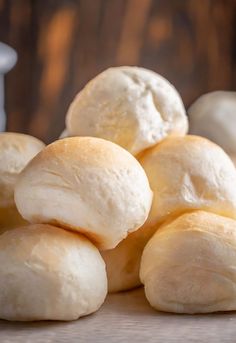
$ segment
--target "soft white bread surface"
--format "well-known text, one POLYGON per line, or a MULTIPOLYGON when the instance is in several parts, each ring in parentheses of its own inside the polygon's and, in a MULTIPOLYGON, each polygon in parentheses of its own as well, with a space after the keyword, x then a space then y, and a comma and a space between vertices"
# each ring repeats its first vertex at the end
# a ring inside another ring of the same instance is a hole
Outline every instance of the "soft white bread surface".
POLYGON ((163 225, 154 235, 146 245, 142 256, 140 274, 141 279, 145 286, 145 292, 148 300, 155 309, 163 311, 181 313, 201 313, 236 310, 236 222, 235 220, 210 213, 201 211, 197 211, 192 213, 182 215, 172 222, 167 225, 163 225))
POLYGON ((140 263, 141 258, 143 250, 146 244, 157 228, 155 227, 143 227, 128 235, 128 237, 120 242, 114 249, 103 251, 101 253, 104 260, 106 264, 106 268, 108 281, 108 291, 111 293, 127 290, 140 286, 141 282, 139 277, 140 263))
POLYGON ((191 135, 183 137, 171 137, 166 139, 155 147, 146 151, 140 159, 141 164, 145 170, 154 194, 153 202, 149 217, 144 225, 150 226, 160 223, 168 219, 172 216, 176 216, 190 210, 198 209, 204 210, 234 218, 236 218, 236 170, 231 160, 228 156, 220 147, 206 139, 201 137, 191 135))
POLYGON ((136 155, 143 150, 154 145, 169 135, 184 135, 188 129, 188 122, 184 107, 180 96, 175 88, 164 78, 152 71, 142 68, 125 66, 127 67, 121 67, 109 68, 90 81, 85 87, 75 98, 68 111, 66 119, 66 127, 69 136, 93 136, 103 138, 114 142, 122 146, 134 155, 136 155))
POLYGON ((63 230, 53 226, 41 224, 37 224, 10 230, 0 236, 0 319, 23 321, 46 320, 73 320, 96 311, 103 304, 107 291, 107 280, 104 261, 96 247, 86 238, 82 235, 63 230))
POLYGON ((236 136, 235 132, 236 122, 236 92, 224 91, 215 91, 202 96, 194 102, 188 110, 190 125, 190 133, 206 137, 218 144, 226 151, 230 154, 236 154, 236 136))
POLYGON ((131 232, 136 230, 145 222, 151 206, 152 194, 146 174, 137 160, 128 151, 113 143, 99 138, 83 137, 75 137, 56 141, 48 146, 31 161, 19 177, 15 190, 15 199, 18 210, 25 219, 33 223, 55 223, 60 226, 84 233, 101 249, 112 249, 131 232))
POLYGON ((45 146, 43 142, 34 137, 25 134, 5 132, 6 133, 0 133, 0 207, 6 207, 14 205, 14 189, 16 181, 18 175, 32 158, 45 146))
POLYGON ((6 132, 8 133, 0 133, 0 231, 26 223, 19 214, 15 206, 14 199, 14 189, 17 178, 19 174, 31 159, 46 145, 35 137, 23 134, 6 132))

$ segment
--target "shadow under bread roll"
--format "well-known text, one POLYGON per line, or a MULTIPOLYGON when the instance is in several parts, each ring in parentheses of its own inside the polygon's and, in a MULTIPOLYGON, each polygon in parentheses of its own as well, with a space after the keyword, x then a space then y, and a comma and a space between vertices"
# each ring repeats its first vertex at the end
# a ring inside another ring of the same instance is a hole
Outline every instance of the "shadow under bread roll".
POLYGON ((8 230, 27 224, 27 221, 22 218, 15 206, 11 206, 11 207, 0 208, 0 234, 8 230))
POLYGON ((139 276, 140 262, 142 254, 144 247, 150 238, 158 228, 155 225, 154 227, 142 227, 136 231, 130 234, 115 247, 114 249, 102 251, 101 254, 106 264, 106 268, 108 280, 108 291, 111 293, 128 290, 142 285, 139 276))
POLYGON ((86 238, 82 235, 64 230, 50 225, 36 224, 10 230, 0 235, 0 318, 8 320, 21 321, 50 320, 61 320, 65 321, 74 320, 94 312, 102 305, 107 293, 107 279, 104 262, 97 248, 86 238))
POLYGON ((26 223, 17 210, 14 201, 14 192, 15 184, 19 174, 27 164, 38 152, 42 150, 45 144, 36 138, 28 135, 17 133, 5 132, 0 134, 0 233, 6 230, 26 223))
POLYGON ((178 313, 204 313, 222 311, 229 311, 236 310, 236 221, 232 219, 207 212, 201 211, 197 211, 184 214, 168 224, 159 228, 147 244, 144 249, 141 261, 140 276, 145 288, 145 294, 152 307, 158 310, 162 311, 178 313))

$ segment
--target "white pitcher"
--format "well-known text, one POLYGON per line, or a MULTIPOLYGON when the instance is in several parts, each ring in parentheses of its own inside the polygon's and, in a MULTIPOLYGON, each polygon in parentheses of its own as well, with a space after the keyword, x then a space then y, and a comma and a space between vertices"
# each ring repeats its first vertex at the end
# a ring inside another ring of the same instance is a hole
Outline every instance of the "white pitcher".
POLYGON ((17 54, 14 49, 13 49, 7 45, 1 42, 0 43, 0 132, 5 130, 6 124, 6 116, 4 108, 4 74, 11 70, 16 63, 17 59, 17 54))

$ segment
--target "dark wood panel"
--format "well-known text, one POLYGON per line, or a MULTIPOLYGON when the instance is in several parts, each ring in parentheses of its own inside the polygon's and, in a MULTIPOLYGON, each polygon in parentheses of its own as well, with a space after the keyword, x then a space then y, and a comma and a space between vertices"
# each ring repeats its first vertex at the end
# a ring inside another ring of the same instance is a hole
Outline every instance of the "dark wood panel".
POLYGON ((235 46, 236 36, 236 0, 79 0, 49 0, 45 1, 35 0, 0 0, 0 40, 12 45, 18 51, 19 59, 17 66, 7 75, 7 96, 8 130, 28 132, 49 142, 58 136, 64 126, 64 117, 69 104, 76 92, 82 88, 88 80, 104 69, 115 65, 139 65, 155 70, 169 79, 179 90, 187 106, 202 93, 216 89, 234 89, 236 85, 236 50, 235 46))

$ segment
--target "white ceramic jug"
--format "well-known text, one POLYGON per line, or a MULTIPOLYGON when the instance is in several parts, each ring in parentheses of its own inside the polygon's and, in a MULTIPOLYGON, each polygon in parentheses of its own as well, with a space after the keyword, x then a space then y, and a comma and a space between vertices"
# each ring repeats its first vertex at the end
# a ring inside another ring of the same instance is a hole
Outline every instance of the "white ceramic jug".
POLYGON ((0 132, 5 130, 6 122, 6 116, 4 108, 4 76, 8 71, 12 69, 15 64, 17 60, 17 54, 14 49, 13 49, 7 45, 1 42, 0 43, 0 132))

